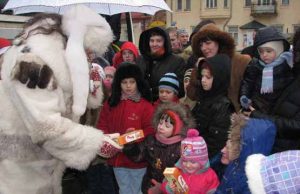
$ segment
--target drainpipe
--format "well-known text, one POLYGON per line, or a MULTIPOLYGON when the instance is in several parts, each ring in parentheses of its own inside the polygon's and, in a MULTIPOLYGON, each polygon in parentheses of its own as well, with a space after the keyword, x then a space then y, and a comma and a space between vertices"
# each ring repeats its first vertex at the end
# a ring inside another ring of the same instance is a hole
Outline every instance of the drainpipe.
MULTIPOLYGON (((171 22, 170 20, 170 27, 172 25, 173 21, 173 12, 170 12, 170 18, 171 22)), ((171 10, 173 10, 173 0, 171 0, 171 10)))
POLYGON ((231 19, 232 17, 232 0, 230 0, 230 16, 225 23, 223 27, 223 31, 225 31, 225 28, 231 19))

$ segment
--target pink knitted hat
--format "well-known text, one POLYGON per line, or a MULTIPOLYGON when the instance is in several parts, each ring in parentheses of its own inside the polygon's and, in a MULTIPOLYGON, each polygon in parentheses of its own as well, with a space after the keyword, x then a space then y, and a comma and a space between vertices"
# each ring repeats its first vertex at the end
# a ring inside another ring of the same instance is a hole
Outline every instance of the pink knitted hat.
POLYGON ((199 132, 195 129, 189 129, 187 133, 187 137, 181 142, 181 157, 183 161, 191 161, 199 162, 202 166, 206 165, 209 160, 208 158, 208 154, 206 142, 204 140, 200 135, 199 137, 199 132))

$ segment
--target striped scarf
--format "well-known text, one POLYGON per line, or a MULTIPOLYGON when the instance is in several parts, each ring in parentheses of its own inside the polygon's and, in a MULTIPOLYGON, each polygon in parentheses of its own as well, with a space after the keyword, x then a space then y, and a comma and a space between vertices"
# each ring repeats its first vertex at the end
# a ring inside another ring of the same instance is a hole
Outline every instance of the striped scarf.
POLYGON ((134 94, 130 95, 126 94, 123 92, 122 91, 121 100, 127 100, 128 99, 133 101, 134 102, 139 102, 141 98, 141 94, 138 92, 137 92, 134 94))
POLYGON ((264 67, 262 74, 262 81, 260 93, 262 94, 271 93, 273 92, 273 68, 282 64, 283 64, 285 60, 292 69, 293 63, 292 59, 293 61, 292 53, 290 52, 283 52, 280 56, 271 63, 267 64, 266 65, 263 61, 259 60, 259 64, 264 67))

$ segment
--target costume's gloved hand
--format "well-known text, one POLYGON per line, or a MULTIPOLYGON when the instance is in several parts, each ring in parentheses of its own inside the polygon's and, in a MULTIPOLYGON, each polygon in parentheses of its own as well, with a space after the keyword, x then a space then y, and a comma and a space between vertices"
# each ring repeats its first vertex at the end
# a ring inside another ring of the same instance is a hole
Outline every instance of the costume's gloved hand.
POLYGON ((157 182, 155 179, 151 179, 151 183, 155 186, 152 186, 152 187, 148 189, 148 194, 161 194, 162 192, 160 188, 161 187, 161 183, 157 182))
POLYGON ((117 133, 115 134, 105 134, 103 138, 103 143, 98 153, 101 157, 108 158, 110 158, 114 156, 123 149, 123 147, 119 145, 116 141, 112 140, 120 136, 121 135, 117 133))
POLYGON ((247 109, 249 109, 250 105, 251 105, 252 101, 244 95, 240 97, 240 103, 242 107, 242 108, 247 109))
POLYGON ((27 87, 32 89, 36 88, 36 86, 42 89, 47 88, 51 89, 55 89, 57 88, 57 84, 54 80, 53 73, 52 69, 40 58, 37 56, 31 53, 27 53, 20 57, 20 58, 15 66, 11 75, 13 79, 18 79, 21 83, 26 84, 27 87))

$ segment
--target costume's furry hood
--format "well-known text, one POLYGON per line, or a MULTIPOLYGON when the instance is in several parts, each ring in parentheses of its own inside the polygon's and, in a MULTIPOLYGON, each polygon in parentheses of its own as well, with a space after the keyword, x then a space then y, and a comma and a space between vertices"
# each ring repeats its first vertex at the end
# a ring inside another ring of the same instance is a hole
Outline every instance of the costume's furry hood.
MULTIPOLYGON (((31 53, 35 55, 39 58, 52 69, 58 84, 64 91, 70 93, 73 98, 72 111, 74 118, 77 118, 83 114, 86 110, 89 92, 89 86, 90 72, 86 54, 85 51, 87 49, 91 50, 99 55, 103 54, 113 39, 113 35, 109 24, 98 14, 87 7, 80 5, 73 6, 62 16, 55 14, 40 14, 34 17, 26 23, 22 32, 14 41, 14 49, 18 51, 18 55, 24 55, 24 58, 31 53)), ((32 57, 28 56, 28 61, 33 60, 32 57)))
POLYGON ((218 53, 222 53, 227 54, 231 59, 234 54, 235 50, 235 45, 234 40, 229 33, 222 31, 214 24, 208 24, 204 26, 193 36, 192 41, 192 45, 193 53, 198 57, 204 57, 204 56, 200 49, 200 43, 201 41, 209 39, 218 42, 219 46, 219 50, 218 53))
POLYGON ((178 103, 171 102, 169 103, 165 103, 158 106, 154 114, 153 119, 153 127, 156 129, 160 120, 161 116, 164 114, 169 110, 177 114, 181 120, 183 125, 182 126, 180 134, 181 136, 185 137, 189 128, 194 128, 195 126, 195 122, 192 116, 190 111, 187 107, 183 105, 178 103))

